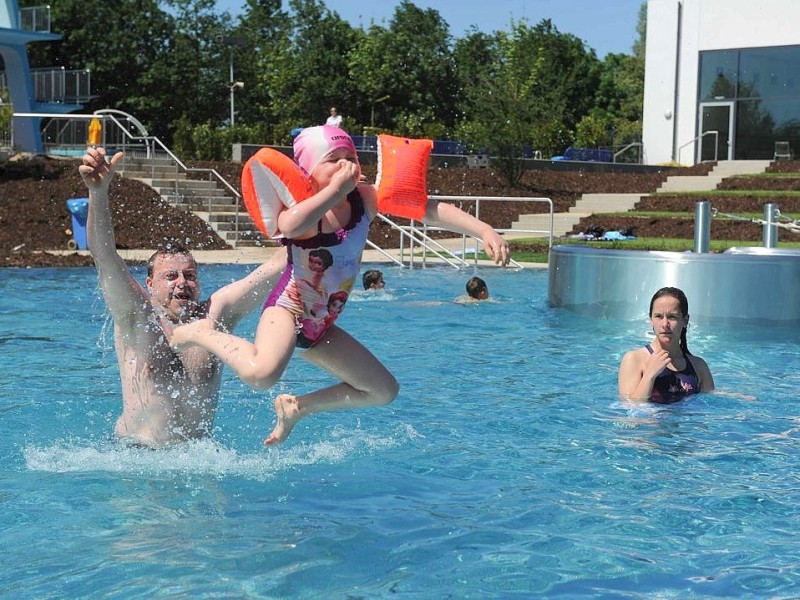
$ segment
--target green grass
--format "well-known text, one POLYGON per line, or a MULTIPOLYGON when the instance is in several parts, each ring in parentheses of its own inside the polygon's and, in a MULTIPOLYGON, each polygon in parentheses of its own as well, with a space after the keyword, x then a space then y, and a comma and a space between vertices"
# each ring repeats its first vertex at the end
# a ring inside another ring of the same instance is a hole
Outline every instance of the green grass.
MULTIPOLYGON (((596 248, 623 250, 658 251, 670 251, 679 252, 692 251, 694 247, 694 240, 666 238, 636 238, 638 239, 615 242, 590 242, 569 239, 557 241, 561 245, 583 245, 596 248)), ((548 251, 546 241, 540 238, 522 238, 509 242, 513 259, 519 262, 548 263, 548 251)), ((753 246, 762 246, 761 241, 711 240, 709 244, 709 251, 716 253, 720 253, 732 247, 753 246)), ((778 247, 787 248, 800 248, 800 241, 796 242, 780 242, 778 247)), ((478 258, 489 258, 481 253, 478 258)))
POLYGON ((800 179, 800 172, 779 172, 775 173, 769 172, 759 173, 747 175, 739 176, 734 176, 731 178, 742 177, 747 177, 770 179, 770 178, 779 179, 800 179))
POLYGON ((769 197, 778 196, 782 197, 793 196, 800 196, 800 190, 724 190, 714 189, 716 190, 696 191, 686 191, 678 193, 667 192, 663 192, 659 194, 650 194, 650 197, 658 197, 658 195, 669 196, 704 197, 758 196, 769 197))
MULTIPOLYGON (((663 211, 652 211, 636 210, 638 211, 609 213, 598 213, 592 216, 599 218, 606 216, 615 217, 627 217, 658 218, 694 218, 694 211, 683 211, 685 212, 671 211, 667 212, 663 211)), ((764 215, 763 211, 761 212, 737 212, 736 217, 747 219, 763 219, 764 215)), ((781 210, 781 216, 796 220, 800 218, 800 214, 796 213, 786 213, 781 210)), ((724 217, 721 212, 717 218, 722 219, 727 219, 730 217, 724 217)))

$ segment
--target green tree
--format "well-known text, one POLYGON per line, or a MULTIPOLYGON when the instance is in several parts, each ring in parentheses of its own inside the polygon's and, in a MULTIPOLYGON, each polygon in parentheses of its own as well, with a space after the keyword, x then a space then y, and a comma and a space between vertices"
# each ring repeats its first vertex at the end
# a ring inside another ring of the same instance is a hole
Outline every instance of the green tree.
POLYGON ((544 155, 562 151, 569 141, 578 120, 591 109, 600 66, 593 51, 587 51, 576 37, 559 33, 549 20, 545 20, 532 28, 524 22, 512 23, 510 33, 500 32, 491 37, 474 32, 465 40, 456 44, 455 56, 459 63, 459 81, 463 91, 460 132, 472 149, 485 149, 498 158, 500 168, 509 183, 513 185, 518 181, 522 167, 521 158, 531 150, 538 150, 544 155))
POLYGON ((224 28, 224 20, 215 13, 213 0, 171 0, 164 3, 173 13, 165 11, 156 0, 91 5, 77 0, 61 0, 51 6, 52 29, 64 37, 59 41, 32 45, 30 55, 32 64, 43 67, 85 68, 91 72, 93 99, 86 107, 86 112, 104 108, 112 108, 131 113, 145 125, 151 133, 169 142, 175 122, 184 114, 193 122, 203 122, 218 113, 224 97, 214 89, 213 81, 220 81, 223 65, 219 64, 217 73, 213 73, 210 50, 213 43, 213 32, 224 28))
POLYGON ((405 0, 396 7, 388 29, 373 24, 350 55, 350 74, 366 102, 361 109, 362 118, 369 113, 371 122, 376 106, 380 104, 376 125, 403 135, 422 137, 442 137, 455 123, 455 80, 448 25, 434 9, 422 9, 405 0))
MULTIPOLYGON (((633 44, 633 55, 621 54, 608 54, 603 62, 600 80, 595 97, 595 107, 592 113, 592 118, 605 123, 606 131, 603 144, 619 148, 635 142, 641 142, 644 83, 646 24, 646 4, 641 4, 638 16, 637 30, 639 38, 633 44)), ((638 153, 625 153, 625 160, 638 159, 638 153)))
POLYGON ((166 49, 142 73, 139 79, 145 93, 136 95, 129 100, 134 114, 146 115, 148 123, 161 135, 171 139, 178 119, 184 115, 191 123, 215 122, 219 124, 228 118, 228 48, 219 40, 219 35, 229 28, 227 15, 219 15, 215 10, 215 0, 166 0, 172 15, 172 32, 166 49))
POLYGON ((285 143, 286 133, 276 127, 275 99, 281 99, 271 87, 274 71, 279 63, 278 58, 283 48, 290 47, 291 21, 288 13, 282 9, 282 0, 247 0, 246 6, 237 24, 231 32, 231 36, 243 41, 243 45, 235 46, 236 78, 244 83, 244 87, 236 96, 237 115, 236 122, 249 124, 261 129, 264 136, 259 143, 285 143))
POLYGON ((356 33, 350 25, 335 14, 326 9, 319 0, 290 0, 292 34, 284 47, 278 49, 273 57, 273 64, 268 73, 268 86, 274 96, 273 111, 277 127, 284 131, 284 141, 288 141, 290 132, 294 127, 319 124, 325 121, 330 105, 340 107, 346 119, 349 104, 353 96, 354 85, 349 76, 347 57, 356 40, 356 33))

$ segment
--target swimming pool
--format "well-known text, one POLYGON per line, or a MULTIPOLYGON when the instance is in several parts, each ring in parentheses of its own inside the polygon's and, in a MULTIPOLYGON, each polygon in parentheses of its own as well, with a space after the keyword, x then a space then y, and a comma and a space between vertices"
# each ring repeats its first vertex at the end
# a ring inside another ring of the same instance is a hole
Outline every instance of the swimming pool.
MULTIPOLYGON (((800 583, 800 540, 797 523, 800 488, 800 421, 795 401, 800 383, 798 333, 763 338, 757 329, 690 328, 689 347, 709 362, 719 388, 753 394, 756 402, 712 393, 670 406, 629 405, 616 399, 616 369, 623 352, 647 341, 646 305, 635 322, 595 319, 547 307, 547 272, 482 270, 495 301, 468 305, 452 303, 471 273, 437 269, 409 271, 383 266, 388 292, 354 295, 340 321, 395 371, 403 389, 389 407, 317 415, 301 422, 283 447, 265 450, 260 443, 273 424, 271 400, 280 390, 303 391, 329 381, 322 372, 296 358, 280 385, 268 392, 253 392, 226 371, 214 440, 158 452, 119 447, 109 440, 120 407, 118 375, 108 323, 93 269, 0 269, 0 387, 0 486, 3 559, 0 569, 0 596, 23 598, 97 597, 118 598, 548 598, 795 597, 800 583)), ((205 293, 244 274, 247 266, 202 266, 205 293)), ((239 334, 253 331, 255 316, 239 327, 239 334)))

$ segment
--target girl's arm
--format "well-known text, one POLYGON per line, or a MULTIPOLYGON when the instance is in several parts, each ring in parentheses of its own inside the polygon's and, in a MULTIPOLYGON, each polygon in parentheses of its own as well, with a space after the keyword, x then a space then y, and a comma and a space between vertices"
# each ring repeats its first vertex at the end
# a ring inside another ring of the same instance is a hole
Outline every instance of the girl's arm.
POLYGON ((290 208, 284 208, 278 216, 278 228, 285 237, 295 239, 301 239, 313 235, 316 231, 316 225, 328 211, 345 199, 350 192, 354 189, 360 175, 360 170, 356 163, 346 160, 339 160, 338 169, 333 175, 329 183, 314 195, 296 204, 290 208))
POLYGON ((450 204, 429 200, 424 221, 427 225, 439 226, 455 232, 480 238, 483 243, 485 251, 495 263, 507 265, 510 258, 508 244, 491 226, 456 207, 450 204))

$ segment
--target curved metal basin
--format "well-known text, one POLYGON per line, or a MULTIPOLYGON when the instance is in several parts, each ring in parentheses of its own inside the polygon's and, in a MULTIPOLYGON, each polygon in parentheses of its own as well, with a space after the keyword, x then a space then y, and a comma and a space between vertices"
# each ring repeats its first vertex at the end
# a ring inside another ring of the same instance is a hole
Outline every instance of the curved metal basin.
POLYGON ((656 290, 665 286, 679 287, 687 294, 692 321, 696 323, 737 323, 762 326, 800 325, 800 252, 777 248, 738 248, 722 254, 663 252, 599 249, 575 245, 553 246, 550 253, 548 298, 550 306, 564 308, 582 315, 627 320, 646 318, 650 299, 656 290))

